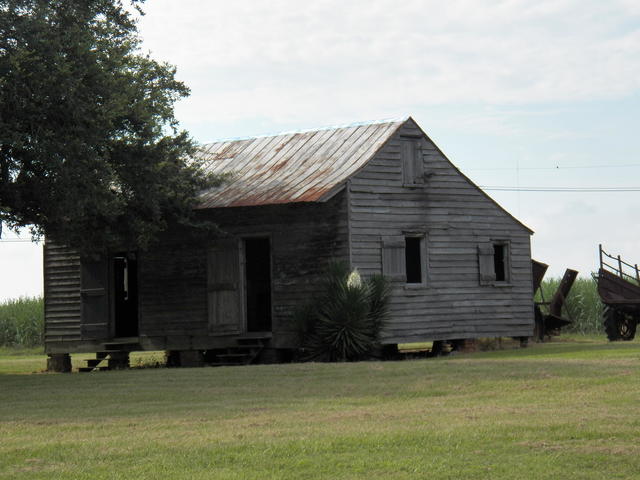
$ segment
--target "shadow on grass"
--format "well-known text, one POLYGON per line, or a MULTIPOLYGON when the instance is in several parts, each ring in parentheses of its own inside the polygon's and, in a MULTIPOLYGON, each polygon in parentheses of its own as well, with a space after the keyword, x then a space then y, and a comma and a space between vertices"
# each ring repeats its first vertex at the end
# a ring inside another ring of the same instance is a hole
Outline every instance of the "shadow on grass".
POLYGON ((553 342, 534 344, 527 348, 507 351, 502 350, 487 352, 480 352, 477 354, 478 358, 501 358, 507 356, 515 358, 540 357, 559 358, 591 359, 595 357, 604 358, 627 356, 635 352, 640 353, 640 343, 630 342, 593 343, 589 342, 576 343, 562 342, 553 342))

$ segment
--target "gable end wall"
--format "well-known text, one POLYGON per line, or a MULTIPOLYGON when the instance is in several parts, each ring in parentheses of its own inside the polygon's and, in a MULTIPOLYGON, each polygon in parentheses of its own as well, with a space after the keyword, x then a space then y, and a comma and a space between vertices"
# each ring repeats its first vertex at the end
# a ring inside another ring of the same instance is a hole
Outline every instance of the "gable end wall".
POLYGON ((505 336, 531 336, 533 329, 533 311, 530 256, 530 232, 461 175, 439 150, 422 132, 410 119, 385 145, 367 165, 349 181, 351 262, 364 274, 382 273, 382 241, 386 238, 403 235, 407 232, 423 232, 426 239, 426 285, 422 287, 407 287, 403 280, 394 280, 389 323, 384 335, 384 343, 505 336), (493 240, 508 240, 510 247, 511 271, 509 286, 481 286, 479 281, 478 244, 493 240), (403 135, 419 137, 424 172, 432 174, 422 187, 404 187, 401 158, 403 135))

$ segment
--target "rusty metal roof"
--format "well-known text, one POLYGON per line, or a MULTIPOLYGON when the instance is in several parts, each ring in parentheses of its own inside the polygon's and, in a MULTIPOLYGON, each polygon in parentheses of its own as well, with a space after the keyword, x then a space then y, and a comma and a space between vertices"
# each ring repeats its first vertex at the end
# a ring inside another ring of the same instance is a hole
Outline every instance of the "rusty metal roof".
POLYGON ((205 168, 210 172, 231 174, 230 179, 221 186, 201 194, 200 208, 210 208, 250 206, 302 202, 321 202, 327 200, 343 187, 347 179, 366 164, 407 119, 377 122, 339 127, 238 140, 224 141, 204 145, 197 154, 205 160, 205 168))

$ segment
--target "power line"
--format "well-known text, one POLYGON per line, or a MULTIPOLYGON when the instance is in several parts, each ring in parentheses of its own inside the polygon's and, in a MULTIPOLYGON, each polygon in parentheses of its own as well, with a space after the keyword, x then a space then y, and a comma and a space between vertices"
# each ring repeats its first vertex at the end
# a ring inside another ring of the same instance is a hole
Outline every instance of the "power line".
POLYGON ((484 186, 480 186, 483 190, 498 191, 529 192, 558 192, 581 193, 587 192, 589 193, 636 192, 640 192, 640 187, 524 187, 502 186, 484 186))
POLYGON ((618 168, 629 168, 640 167, 640 164, 620 164, 618 165, 593 165, 571 166, 559 166, 559 165, 548 167, 498 167, 476 168, 465 168, 465 171, 496 171, 519 170, 554 170, 577 169, 595 169, 618 168))

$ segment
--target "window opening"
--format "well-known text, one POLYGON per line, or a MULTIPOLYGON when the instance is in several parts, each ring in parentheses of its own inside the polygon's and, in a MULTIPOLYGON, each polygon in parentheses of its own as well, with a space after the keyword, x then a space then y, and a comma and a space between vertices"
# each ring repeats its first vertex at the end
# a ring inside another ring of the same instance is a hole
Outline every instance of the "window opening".
POLYGON ((494 244, 494 259, 495 281, 499 282, 503 282, 507 280, 506 261, 507 245, 503 244, 494 244))
POLYGON ((422 268, 421 247, 422 239, 419 237, 405 237, 405 254, 406 276, 406 283, 422 283, 422 268))

